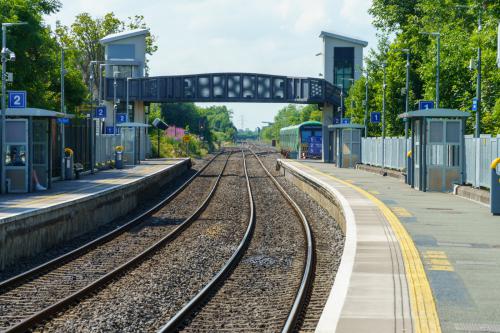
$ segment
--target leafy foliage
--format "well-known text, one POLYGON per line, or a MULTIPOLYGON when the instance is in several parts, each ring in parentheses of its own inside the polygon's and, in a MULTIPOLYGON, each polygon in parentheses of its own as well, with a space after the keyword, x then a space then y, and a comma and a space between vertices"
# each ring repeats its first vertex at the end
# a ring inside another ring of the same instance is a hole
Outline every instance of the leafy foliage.
MULTIPOLYGON (((27 22, 27 25, 9 27, 7 34, 7 47, 16 53, 16 62, 8 62, 7 70, 14 73, 14 82, 8 84, 8 89, 26 90, 28 95, 28 106, 43 108, 59 110, 60 100, 60 50, 55 40, 51 35, 50 29, 44 25, 43 15, 52 14, 58 11, 62 5, 56 0, 0 0, 0 22, 27 22)), ((80 78, 71 71, 66 78, 67 104, 71 108, 81 103, 84 95, 84 86, 80 78)))
POLYGON ((288 105, 277 112, 279 113, 274 117, 274 123, 269 126, 264 127, 261 132, 261 137, 265 140, 279 139, 279 133, 280 129, 289 126, 299 124, 306 121, 321 121, 321 112, 317 105, 298 106, 293 104, 288 105))
MULTIPOLYGON (((110 12, 101 17, 93 17, 88 13, 82 13, 77 15, 74 22, 68 27, 63 25, 58 21, 56 24, 56 33, 63 45, 73 51, 70 60, 71 65, 79 69, 85 82, 88 82, 90 73, 90 61, 104 61, 104 46, 98 41, 109 34, 121 32, 126 30, 142 28, 144 29, 148 28, 142 15, 137 15, 130 17, 123 21, 116 17, 114 13, 110 12)), ((146 36, 146 53, 150 55, 157 51, 156 37, 152 35, 146 36)), ((94 78, 98 78, 98 66, 93 66, 93 74, 94 78)), ((94 88, 95 92, 98 88, 98 80, 94 80, 94 88)))
MULTIPOLYGON (((396 117, 405 110, 405 97, 401 89, 405 87, 406 55, 401 49, 410 49, 410 110, 416 109, 416 103, 421 99, 435 99, 436 91, 436 56, 437 46, 436 39, 421 32, 441 32, 440 71, 440 107, 455 108, 466 111, 470 110, 473 98, 476 94, 476 70, 469 70, 469 65, 476 62, 478 45, 482 47, 482 133, 500 134, 500 124, 498 114, 500 83, 500 72, 496 65, 496 32, 500 15, 500 3, 492 1, 479 2, 467 0, 416 0, 374 0, 369 12, 374 18, 374 24, 380 31, 378 48, 366 58, 369 92, 368 105, 370 111, 382 111, 383 78, 382 63, 387 62, 386 111, 387 134, 393 136, 402 135, 403 123, 396 117), (482 30, 478 33, 477 22, 479 11, 482 17, 482 30)), ((365 80, 364 77, 353 85, 346 100, 347 115, 362 123, 364 118, 365 80)), ((380 134, 380 126, 369 124, 369 135, 380 134)), ((475 117, 469 117, 467 125, 467 133, 472 133, 475 117)))

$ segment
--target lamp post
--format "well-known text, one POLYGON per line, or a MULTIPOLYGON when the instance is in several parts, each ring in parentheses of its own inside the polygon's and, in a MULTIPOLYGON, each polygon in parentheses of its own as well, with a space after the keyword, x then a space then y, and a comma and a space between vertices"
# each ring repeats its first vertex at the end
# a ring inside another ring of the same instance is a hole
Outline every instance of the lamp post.
POLYGON ((364 134, 365 138, 367 138, 367 134, 368 114, 368 107, 369 109, 368 102, 368 77, 369 79, 368 69, 366 72, 365 91, 365 108, 364 123, 365 131, 364 129, 364 134))
POLYGON ((100 106, 103 105, 102 88, 102 68, 106 66, 106 64, 105 63, 101 63, 100 65, 99 63, 99 93, 98 91, 99 104, 100 106))
POLYGON ((129 82, 132 78, 131 77, 127 77, 126 80, 126 113, 129 120, 129 82))
POLYGON ((340 109, 340 119, 342 119, 343 115, 344 102, 343 81, 342 84, 335 85, 341 89, 340 96, 341 97, 340 106, 339 111, 340 109))
POLYGON ((116 131, 116 118, 117 104, 116 93, 117 87, 117 83, 116 79, 120 72, 116 71, 114 71, 113 74, 113 92, 114 94, 113 99, 114 103, 113 108, 113 122, 112 120, 113 128, 113 134, 117 134, 116 131))
MULTIPOLYGON (((410 50, 408 49, 401 49, 401 51, 406 53, 406 74, 405 95, 405 113, 408 113, 409 109, 409 82, 410 60, 410 50)), ((407 143, 409 126, 407 118, 404 118, 404 124, 405 146, 405 156, 407 156, 408 151, 408 147, 407 143)), ((408 169, 408 161, 406 157, 405 160, 405 167, 407 171, 408 169)))
POLYGON ((6 137, 5 133, 6 127, 6 107, 5 103, 6 89, 6 67, 7 61, 15 61, 15 54, 6 47, 6 41, 7 31, 8 27, 19 25, 26 25, 28 22, 18 22, 16 23, 2 23, 2 47, 1 51, 2 73, 2 89, 1 112, 1 121, 0 152, 0 193, 6 193, 5 165, 5 147, 6 137))
POLYGON ((386 126, 385 122, 386 102, 386 66, 387 66, 385 62, 382 63, 383 73, 383 84, 382 88, 383 90, 382 109, 383 107, 382 114, 382 168, 386 167, 385 166, 385 134, 386 126))
MULTIPOLYGON (((477 107, 475 121, 475 128, 474 137, 479 138, 481 130, 480 131, 481 108, 481 79, 482 66, 481 62, 482 54, 481 46, 479 41, 477 52, 477 59, 476 68, 477 72, 476 91, 477 107)), ((479 35, 482 30, 482 4, 484 7, 484 3, 481 2, 481 5, 477 7, 478 11, 477 15, 478 17, 478 27, 477 29, 479 35)), ((465 5, 457 5, 456 8, 465 8, 467 9, 472 7, 465 5)), ((500 53, 500 34, 499 37, 499 51, 500 53)), ((500 22, 499 24, 499 33, 500 31, 500 22)), ((500 61, 499 64, 500 67, 500 61)))
POLYGON ((95 158, 95 140, 94 119, 93 115, 94 111, 93 109, 94 95, 94 72, 93 67, 98 61, 91 61, 90 64, 89 88, 90 96, 90 138, 91 143, 90 146, 90 168, 91 174, 94 174, 95 158))
POLYGON ((436 61, 436 103, 435 108, 439 108, 439 85, 440 65, 440 32, 423 32, 420 34, 428 35, 436 37, 437 44, 436 61))
MULTIPOLYGON (((60 70, 61 90, 61 104, 60 102, 61 113, 65 114, 65 76, 66 72, 65 67, 65 50, 64 45, 61 44, 61 66, 60 70)), ((65 127, 64 123, 61 123, 60 131, 61 139, 61 179, 64 180, 65 178, 65 165, 64 160, 65 138, 65 127)))

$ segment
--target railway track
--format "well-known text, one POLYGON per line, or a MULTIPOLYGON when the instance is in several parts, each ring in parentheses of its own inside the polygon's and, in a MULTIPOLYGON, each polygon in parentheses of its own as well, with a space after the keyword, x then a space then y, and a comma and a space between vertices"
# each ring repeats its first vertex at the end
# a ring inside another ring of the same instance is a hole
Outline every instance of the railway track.
POLYGON ((320 250, 316 249, 308 219, 291 195, 293 191, 266 168, 268 152, 255 153, 249 149, 249 154, 241 152, 216 157, 185 186, 173 194, 169 204, 157 205, 155 210, 119 236, 104 241, 38 272, 36 276, 13 279, 12 286, 0 284, 0 318, 4 319, 8 309, 5 305, 22 300, 15 293, 38 296, 37 290, 42 290, 48 302, 33 310, 33 300, 24 298, 26 315, 14 318, 14 325, 0 326, 0 331, 21 332, 32 328, 36 332, 54 331, 64 332, 83 327, 90 331, 115 331, 126 332, 149 331, 170 332, 182 330, 187 332, 210 331, 276 331, 289 332, 301 330, 310 331, 314 328, 329 290, 331 279, 322 277, 332 266, 326 267, 329 252, 325 248, 330 239, 319 239, 320 250), (149 248, 141 253, 146 246, 129 235, 114 251, 132 250, 134 258, 115 264, 113 271, 94 269, 104 261, 109 260, 110 251, 86 260, 83 271, 67 275, 61 268, 91 254, 100 247, 128 234, 140 234, 144 224, 150 226, 148 235, 162 233, 147 244, 149 248), (314 280, 315 264, 315 253, 320 253, 319 262, 323 264, 320 280, 314 280), (210 193, 202 203, 192 194, 203 187, 210 193), (78 284, 79 290, 69 292, 65 288, 66 284, 78 284), (62 281, 63 291, 49 290, 62 281), (49 276, 49 287, 40 288, 46 281, 49 276), (182 206, 181 201, 191 202, 182 206))
POLYGON ((57 314, 46 323, 37 327, 35 331, 50 331, 61 332, 72 331, 76 327, 90 327, 95 331, 109 331, 130 332, 155 331, 201 288, 205 285, 236 249, 247 227, 249 211, 246 192, 242 193, 244 177, 241 166, 242 160, 239 154, 232 154, 219 184, 210 203, 199 217, 198 216, 184 232, 119 279, 115 280, 91 296, 57 314))
MULTIPOLYGON (((251 232, 251 223, 238 249, 212 280, 159 330, 159 332, 172 332, 180 329, 189 332, 229 330, 234 331, 274 331, 291 332, 297 329, 297 325, 306 303, 306 297, 310 287, 314 266, 314 244, 309 224, 305 216, 299 207, 270 173, 256 154, 251 151, 254 169, 253 184, 257 192, 256 199, 258 221, 255 233, 255 239, 250 240, 251 232), (293 213, 281 210, 284 219, 272 218, 273 211, 269 204, 276 195, 281 197, 281 205, 277 208, 293 208, 293 213), (296 239, 296 234, 303 234, 303 241, 296 239), (246 253, 242 256, 242 249, 249 247, 246 253)), ((252 187, 246 171, 248 193, 252 198, 252 187)))
POLYGON ((177 190, 152 208, 133 219, 117 229, 69 253, 54 259, 29 271, 4 281, 0 285, 0 331, 11 332, 21 332, 44 320, 63 308, 100 288, 176 237, 184 229, 206 208, 220 181, 230 155, 217 155, 204 167, 189 179, 177 190))

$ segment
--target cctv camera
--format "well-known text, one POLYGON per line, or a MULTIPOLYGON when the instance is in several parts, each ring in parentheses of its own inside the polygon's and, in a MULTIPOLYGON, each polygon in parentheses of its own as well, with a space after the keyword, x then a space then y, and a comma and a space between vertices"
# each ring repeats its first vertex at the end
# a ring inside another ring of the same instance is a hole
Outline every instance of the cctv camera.
POLYGON ((16 60, 16 56, 14 52, 11 52, 9 55, 9 59, 10 61, 14 61, 16 60))

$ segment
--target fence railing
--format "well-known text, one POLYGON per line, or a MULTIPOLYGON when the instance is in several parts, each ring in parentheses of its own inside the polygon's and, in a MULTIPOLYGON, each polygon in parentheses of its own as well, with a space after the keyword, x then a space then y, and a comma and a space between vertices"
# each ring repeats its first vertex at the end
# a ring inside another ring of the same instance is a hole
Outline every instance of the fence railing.
POLYGON ((490 188, 491 184, 491 176, 490 167, 491 163, 495 158, 500 157, 500 135, 493 137, 490 135, 481 135, 480 138, 475 138, 471 135, 465 135, 465 153, 466 183, 473 185, 475 187, 481 187, 490 188))
POLYGON ((106 135, 102 134, 96 136, 95 148, 96 156, 96 163, 105 163, 114 160, 114 154, 116 146, 121 145, 121 135, 106 135))
MULTIPOLYGON (((384 167, 399 170, 403 170, 405 167, 405 155, 406 151, 405 144, 405 137, 385 138, 384 149, 382 144, 382 138, 378 137, 370 137, 368 138, 362 138, 362 163, 370 165, 384 167), (384 158, 382 158, 382 151, 384 150, 384 158)), ((408 138, 407 145, 410 142, 408 138)))
MULTIPOLYGON (((465 135, 465 182, 475 187, 481 187, 490 188, 491 184, 491 178, 490 167, 491 163, 495 158, 500 157, 500 135, 493 137, 490 135, 483 135, 479 138, 475 138, 471 135, 465 135)), ((405 139, 402 137, 385 139, 385 147, 384 162, 382 165, 382 138, 378 137, 362 138, 362 163, 364 164, 400 170, 405 170, 405 139)), ((410 148, 411 142, 409 138, 407 144, 410 148)))

